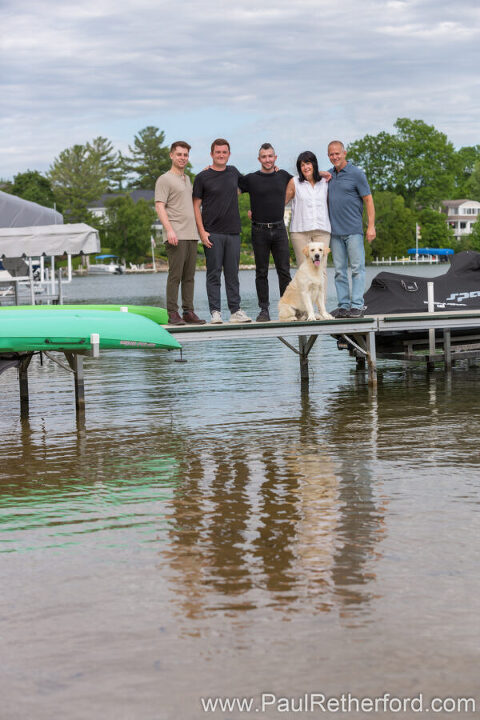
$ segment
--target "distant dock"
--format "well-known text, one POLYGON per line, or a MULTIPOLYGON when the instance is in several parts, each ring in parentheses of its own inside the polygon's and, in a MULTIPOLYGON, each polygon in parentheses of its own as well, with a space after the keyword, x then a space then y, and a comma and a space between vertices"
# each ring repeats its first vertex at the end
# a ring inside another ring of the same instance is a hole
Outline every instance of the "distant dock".
POLYGON ((399 258, 396 256, 395 258, 389 257, 387 258, 383 257, 371 261, 371 265, 408 265, 439 264, 439 257, 434 255, 428 256, 421 255, 417 258, 411 256, 399 258))

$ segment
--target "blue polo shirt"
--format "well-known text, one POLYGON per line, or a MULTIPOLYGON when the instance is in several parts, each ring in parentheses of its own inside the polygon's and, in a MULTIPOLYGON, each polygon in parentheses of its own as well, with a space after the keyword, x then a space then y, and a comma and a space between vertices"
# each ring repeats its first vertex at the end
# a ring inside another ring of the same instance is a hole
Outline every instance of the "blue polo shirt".
POLYGON ((363 211, 363 197, 372 194, 365 174, 362 170, 348 161, 346 166, 338 173, 333 167, 329 169, 332 177, 328 184, 328 198, 331 227, 331 233, 337 235, 363 234, 363 225, 362 221, 363 211))

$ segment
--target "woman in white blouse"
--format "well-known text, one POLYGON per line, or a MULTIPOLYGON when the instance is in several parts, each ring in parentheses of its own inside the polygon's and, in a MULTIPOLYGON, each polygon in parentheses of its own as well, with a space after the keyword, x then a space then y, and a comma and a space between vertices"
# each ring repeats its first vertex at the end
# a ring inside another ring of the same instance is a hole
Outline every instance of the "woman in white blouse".
POLYGON ((297 267, 306 259, 301 250, 311 241, 320 241, 329 247, 331 230, 327 205, 328 183, 324 176, 330 174, 318 171, 318 162, 315 154, 306 150, 299 155, 296 163, 298 175, 289 181, 286 191, 286 204, 292 199, 292 213, 290 225, 290 236, 296 257, 297 267))

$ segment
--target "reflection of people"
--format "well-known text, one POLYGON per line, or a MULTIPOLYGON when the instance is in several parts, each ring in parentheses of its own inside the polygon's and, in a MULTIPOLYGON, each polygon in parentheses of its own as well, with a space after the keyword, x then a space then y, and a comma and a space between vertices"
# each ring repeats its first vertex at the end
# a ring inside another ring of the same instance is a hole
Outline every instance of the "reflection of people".
POLYGON ((219 324, 223 322, 221 314, 221 274, 223 269, 228 306, 231 313, 230 322, 235 323, 252 322, 240 307, 239 274, 241 224, 238 205, 238 181, 241 173, 233 166, 227 166, 230 155, 230 146, 227 140, 218 137, 211 145, 212 166, 196 175, 193 188, 193 202, 196 222, 205 253, 207 270, 206 283, 208 300, 212 323, 219 324))
POLYGON ((290 235, 296 258, 297 268, 304 260, 303 249, 310 241, 320 241, 329 247, 330 239, 330 225, 327 202, 328 184, 324 176, 329 174, 319 172, 317 159, 313 152, 306 151, 299 154, 296 165, 299 177, 292 178, 287 187, 285 202, 292 200, 292 214, 290 226, 290 235))
POLYGON ((273 258, 278 277, 280 295, 282 295, 290 281, 290 261, 288 237, 284 222, 285 193, 287 185, 292 176, 284 170, 275 171, 276 155, 271 143, 265 143, 260 147, 258 159, 262 169, 239 178, 240 191, 249 193, 252 213, 252 242, 256 266, 256 288, 260 312, 256 319, 260 322, 270 321, 269 308, 269 294, 268 275, 270 252, 273 258))
POLYGON ((196 266, 198 236, 192 204, 192 188, 190 180, 184 171, 189 159, 190 145, 182 140, 173 143, 170 149, 171 169, 158 178, 155 187, 155 207, 166 234, 165 243, 169 266, 166 290, 167 307, 169 324, 182 325, 186 323, 201 324, 206 323, 194 313, 194 278, 196 266), (181 283, 183 318, 178 314, 178 290, 181 283))
POLYGON ((346 159, 346 151, 342 142, 333 140, 328 146, 328 156, 333 165, 331 169, 332 177, 329 184, 329 209, 332 228, 331 247, 335 271, 335 282, 338 306, 331 314, 335 317, 361 317, 365 314, 363 298, 365 287, 365 258, 362 217, 364 205, 367 212, 368 224, 366 234, 366 240, 370 243, 376 238, 374 203, 365 173, 346 159), (348 275, 348 265, 350 261, 352 280, 351 296, 348 275))

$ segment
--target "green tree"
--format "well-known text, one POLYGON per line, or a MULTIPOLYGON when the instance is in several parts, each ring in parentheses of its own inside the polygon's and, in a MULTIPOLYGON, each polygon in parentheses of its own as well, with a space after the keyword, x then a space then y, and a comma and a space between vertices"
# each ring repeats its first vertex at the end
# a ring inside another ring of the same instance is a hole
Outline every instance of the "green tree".
POLYGON ((124 169, 127 173, 137 175, 130 183, 130 187, 153 190, 158 177, 169 170, 171 166, 171 160, 169 154, 169 148, 165 144, 165 133, 154 126, 148 126, 135 135, 133 147, 129 145, 130 157, 124 156, 122 160, 124 169))
POLYGON ((96 158, 99 167, 103 168, 106 180, 108 181, 108 189, 114 191, 123 189, 123 183, 126 177, 122 162, 121 154, 114 149, 112 143, 106 138, 99 136, 86 145, 90 155, 96 158))
POLYGON ((35 202, 43 206, 53 208, 55 204, 55 198, 50 181, 38 171, 27 170, 26 172, 20 173, 14 176, 14 180, 9 189, 10 193, 29 201, 35 202))
POLYGON ((109 184, 108 171, 108 164, 99 149, 90 143, 84 145, 75 145, 62 151, 52 164, 47 174, 59 203, 70 222, 93 222, 91 214, 86 207, 95 200, 99 199, 106 191, 109 184))
POLYGON ((475 163, 471 174, 466 184, 466 188, 464 197, 469 199, 474 200, 480 201, 480 159, 475 162, 475 163))
POLYGON ((476 173, 477 181, 480 191, 480 145, 470 146, 460 148, 456 153, 455 158, 455 189, 450 199, 458 199, 462 198, 475 199, 479 198, 472 198, 472 191, 475 192, 476 186, 475 180, 473 181, 474 189, 472 187, 472 180, 476 173))
POLYGON ((372 254, 374 258, 389 257, 402 257, 406 255, 408 249, 415 246, 415 214, 411 209, 405 206, 405 202, 403 197, 388 191, 382 191, 373 193, 376 215, 376 226, 377 236, 371 245, 372 254))
POLYGON ((111 199, 107 203, 106 216, 104 220, 104 228, 105 244, 115 253, 129 262, 141 261, 149 251, 152 233, 152 226, 155 221, 156 217, 153 207, 142 198, 136 204, 128 195, 111 199))
POLYGON ((437 206, 442 200, 451 196, 454 183, 454 170, 455 152, 454 147, 445 134, 419 120, 411 120, 404 118, 396 120, 395 126, 398 131, 398 140, 401 150, 399 158, 400 162, 396 175, 397 185, 397 191, 401 188, 406 188, 406 199, 422 205, 437 206))
POLYGON ((377 136, 367 135, 363 138, 348 145, 347 152, 348 158, 361 167, 366 173, 372 192, 384 190, 392 191, 396 185, 396 170, 398 151, 396 138, 392 135, 381 131, 377 136))
POLYGON ((447 136, 421 120, 411 120, 407 118, 398 118, 394 125, 396 133, 390 134, 383 132, 376 136, 368 136, 348 146, 348 156, 357 164, 364 168, 373 190, 388 190, 402 195, 410 206, 437 206, 442 199, 450 198, 454 188, 455 166, 455 152, 453 144, 448 140, 447 136))
POLYGON ((11 193, 11 190, 13 183, 11 180, 0 178, 0 191, 6 192, 7 193, 11 193))
POLYGON ((446 217, 444 213, 437 212, 429 208, 424 208, 418 214, 418 222, 420 226, 421 236, 420 247, 444 247, 458 249, 458 243, 455 238, 453 230, 446 221, 446 217))
POLYGON ((248 211, 250 210, 250 197, 248 193, 243 193, 238 197, 241 226, 241 244, 244 246, 249 246, 251 249, 251 221, 248 215, 248 211))
POLYGON ((472 231, 469 237, 469 247, 473 250, 480 252, 480 219, 478 219, 473 226, 472 231))

